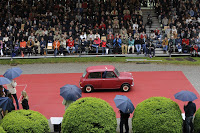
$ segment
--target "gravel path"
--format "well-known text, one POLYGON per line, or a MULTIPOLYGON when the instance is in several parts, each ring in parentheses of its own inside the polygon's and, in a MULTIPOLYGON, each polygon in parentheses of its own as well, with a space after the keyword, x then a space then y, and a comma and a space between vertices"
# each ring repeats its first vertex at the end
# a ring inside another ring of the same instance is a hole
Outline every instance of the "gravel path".
MULTIPOLYGON (((120 71, 182 71, 195 88, 198 92, 200 95, 200 82, 199 84, 200 76, 200 66, 195 66, 175 65, 170 65, 150 64, 146 64, 126 63, 64 63, 62 64, 38 64, 24 65, 20 65, 16 66, 19 67, 23 70, 23 74, 37 74, 56 73, 82 73, 88 66, 97 65, 113 65, 120 71)), ((11 68, 11 66, 7 65, 0 65, 0 75, 1 75, 9 68, 11 68)))

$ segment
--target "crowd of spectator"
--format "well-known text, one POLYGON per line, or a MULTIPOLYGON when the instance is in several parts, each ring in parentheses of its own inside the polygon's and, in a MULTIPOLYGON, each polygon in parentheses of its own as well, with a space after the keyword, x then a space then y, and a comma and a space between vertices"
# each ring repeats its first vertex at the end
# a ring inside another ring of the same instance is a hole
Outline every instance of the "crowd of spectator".
POLYGON ((45 55, 49 49, 53 49, 55 57, 57 55, 74 54, 80 52, 87 54, 93 52, 99 53, 101 48, 102 54, 122 53, 123 54, 134 53, 135 50, 139 55, 142 51, 146 55, 150 55, 155 56, 155 47, 163 47, 164 52, 177 50, 180 52, 190 52, 194 48, 198 52, 200 45, 200 40, 199 35, 200 29, 199 22, 200 22, 199 9, 200 5, 198 1, 194 2, 190 1, 183 2, 179 0, 154 0, 155 9, 162 23, 163 31, 156 29, 148 35, 146 33, 146 25, 143 21, 143 19, 140 0, 59 0, 37 0, 17 1, 12 0, 8 1, 0 1, 0 42, 1 56, 24 56, 26 53, 29 57, 33 54, 45 55), (153 40, 157 40, 154 45, 153 40), (173 7, 172 10, 168 7, 173 7))
POLYGON ((100 46, 102 50, 102 54, 115 53, 121 53, 126 54, 130 52, 134 53, 134 48, 136 48, 139 55, 143 43, 142 39, 147 39, 145 26, 143 23, 142 12, 140 8, 140 2, 137 0, 89 0, 78 0, 80 1, 72 0, 62 0, 58 1, 54 0, 44 0, 36 1, 28 0, 26 1, 9 1, 1 1, 0 4, 1 9, 0 12, 1 16, 0 27, 0 40, 1 56, 6 56, 8 55, 15 56, 19 55, 23 57, 26 52, 29 56, 32 54, 39 54, 43 55, 46 53, 46 49, 53 47, 55 56, 56 54, 64 55, 64 50, 69 54, 77 53, 79 49, 83 53, 89 54, 94 48, 98 54, 100 46), (137 44, 134 43, 135 38, 139 38, 137 44))
POLYGON ((163 46, 165 44, 169 46, 170 53, 171 52, 175 52, 176 49, 181 53, 199 52, 200 48, 200 2, 197 0, 184 0, 186 1, 178 0, 155 0, 155 7, 156 13, 157 13, 161 23, 161 25, 163 29, 163 33, 155 32, 155 33, 159 39, 163 42, 163 46), (165 40, 166 37, 166 42, 161 40, 165 40), (162 36, 158 35, 162 34, 162 36))

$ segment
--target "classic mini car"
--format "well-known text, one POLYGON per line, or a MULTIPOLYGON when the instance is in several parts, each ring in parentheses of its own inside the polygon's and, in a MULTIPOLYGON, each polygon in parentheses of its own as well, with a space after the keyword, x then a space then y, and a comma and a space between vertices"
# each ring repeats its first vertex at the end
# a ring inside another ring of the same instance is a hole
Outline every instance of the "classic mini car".
POLYGON ((83 91, 87 93, 91 92, 95 89, 118 89, 118 88, 125 92, 129 91, 131 88, 131 86, 134 86, 134 80, 132 74, 128 72, 118 72, 118 71, 114 66, 110 65, 102 65, 98 66, 92 66, 88 67, 81 77, 80 80, 79 84, 83 91))

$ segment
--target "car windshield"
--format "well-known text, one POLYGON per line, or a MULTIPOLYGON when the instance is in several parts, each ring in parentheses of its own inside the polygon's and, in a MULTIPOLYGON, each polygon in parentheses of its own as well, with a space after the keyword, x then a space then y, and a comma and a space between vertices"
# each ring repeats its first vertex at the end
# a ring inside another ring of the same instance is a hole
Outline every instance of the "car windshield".
POLYGON ((85 71, 82 76, 84 79, 85 75, 86 77, 87 71, 85 71))
POLYGON ((115 73, 119 78, 120 74, 116 68, 115 67, 114 73, 115 71, 115 73))

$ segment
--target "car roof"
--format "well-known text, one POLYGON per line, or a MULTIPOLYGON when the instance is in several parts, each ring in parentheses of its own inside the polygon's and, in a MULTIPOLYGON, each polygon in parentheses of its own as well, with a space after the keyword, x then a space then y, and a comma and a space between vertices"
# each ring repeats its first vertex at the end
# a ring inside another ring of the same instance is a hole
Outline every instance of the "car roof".
POLYGON ((91 66, 86 69, 87 72, 97 72, 110 71, 114 71, 115 67, 111 65, 100 65, 98 66, 91 66))

